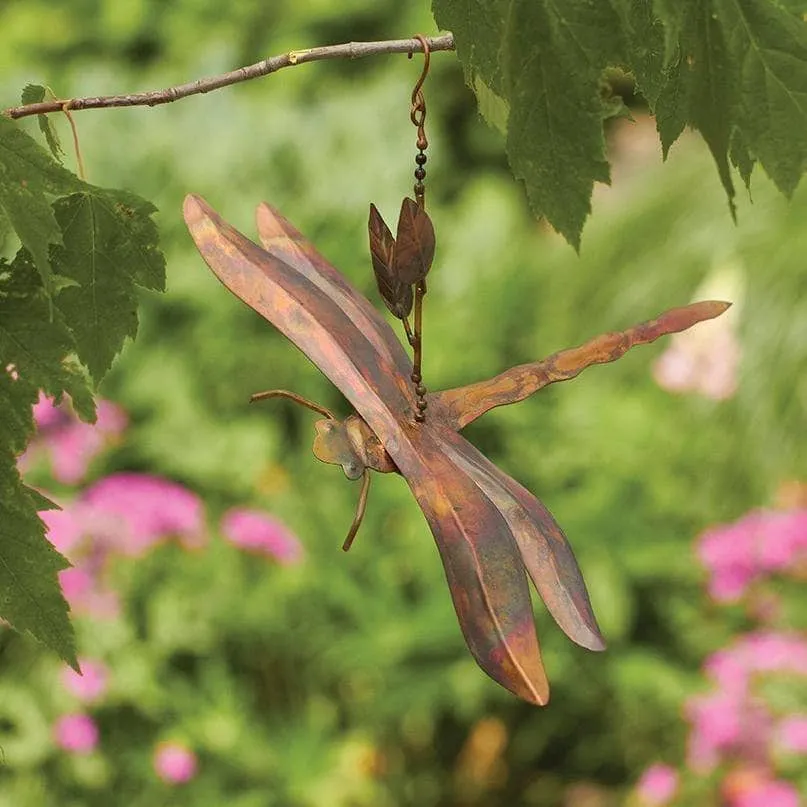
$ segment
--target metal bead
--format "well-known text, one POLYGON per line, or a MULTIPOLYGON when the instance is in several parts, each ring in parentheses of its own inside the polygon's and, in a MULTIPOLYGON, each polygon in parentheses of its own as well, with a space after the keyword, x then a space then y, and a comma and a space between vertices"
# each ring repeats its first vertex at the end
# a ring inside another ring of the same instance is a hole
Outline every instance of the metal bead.
POLYGON ((422 412, 427 409, 427 401, 423 400, 418 400, 416 405, 418 409, 422 412))
POLYGON ((418 167, 414 172, 414 176, 418 181, 422 181, 426 175, 426 171, 422 167, 418 167))
POLYGON ((425 386, 419 383, 416 387, 416 392, 418 396, 422 397, 426 395, 427 390, 425 386))
POLYGON ((420 166, 424 165, 427 161, 427 155, 421 152, 415 156, 415 162, 420 166))

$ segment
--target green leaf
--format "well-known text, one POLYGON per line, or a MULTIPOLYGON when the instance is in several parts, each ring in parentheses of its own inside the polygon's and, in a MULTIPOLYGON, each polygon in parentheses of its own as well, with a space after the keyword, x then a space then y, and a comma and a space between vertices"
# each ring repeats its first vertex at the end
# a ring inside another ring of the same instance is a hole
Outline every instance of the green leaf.
POLYGON ((807 167, 807 24, 792 13, 798 4, 788 4, 791 10, 768 0, 655 0, 654 8, 666 25, 668 40, 671 33, 676 39, 672 54, 668 52, 666 79, 653 106, 665 154, 687 123, 700 130, 710 149, 733 210, 734 189, 729 164, 729 156, 748 186, 755 159, 759 161, 780 190, 790 197, 807 167))
POLYGON ((718 5, 732 53, 739 98, 737 114, 739 127, 748 150, 756 157, 777 186, 788 197, 793 193, 807 165, 807 25, 786 10, 766 0, 719 0, 718 5))
POLYGON ((656 17, 662 22, 665 32, 665 63, 668 64, 676 57, 678 49, 678 43, 683 23, 686 4, 676 0, 652 0, 653 11, 656 17))
POLYGON ((733 199, 735 192, 728 159, 728 154, 732 129, 732 113, 736 100, 736 84, 722 22, 716 14, 712 0, 681 0, 676 4, 674 18, 668 9, 666 18, 678 35, 678 52, 668 66, 666 80, 659 94, 654 110, 665 156, 671 144, 680 134, 685 124, 689 124, 701 132, 716 162, 720 179, 728 196, 731 213, 735 215, 733 199))
MULTIPOLYGON (((734 217, 733 163, 748 186, 755 161, 759 161, 781 191, 790 197, 807 167, 807 25, 803 17, 807 4, 802 0, 615 0, 599 3, 582 0, 513 0, 509 4, 490 0, 432 0, 438 25, 453 30, 467 82, 476 91, 483 116, 507 135, 507 150, 514 175, 523 180, 533 211, 544 215, 577 248, 594 181, 609 182, 609 168, 605 157, 598 85, 606 68, 629 68, 655 115, 664 158, 687 125, 699 131, 709 147, 734 217)), ((606 116, 619 110, 616 104, 606 105, 606 116)))
POLYGON ((807 0, 775 0, 779 5, 798 17, 801 17, 807 13, 807 0))
POLYGON ((644 0, 617 0, 617 9, 621 17, 626 45, 626 55, 627 63, 635 78, 636 86, 651 106, 655 103, 664 82, 664 74, 663 69, 666 63, 665 48, 665 29, 653 10, 652 4, 644 0))
POLYGON ((609 3, 593 3, 586 0, 569 0, 562 5, 551 0, 523 0, 505 5, 493 0, 434 0, 433 9, 439 26, 453 31, 468 83, 473 88, 484 85, 509 107, 507 150, 513 174, 524 181, 531 207, 537 215, 544 215, 577 249, 584 221, 590 211, 590 199, 594 181, 609 182, 609 167, 604 153, 603 112, 600 96, 600 79, 604 68, 622 61, 623 40, 620 19, 609 3))
MULTIPOLYGON (((74 669, 78 670, 73 630, 68 617, 68 607, 58 582, 57 573, 71 565, 52 546, 45 536, 45 525, 38 516, 36 507, 41 505, 38 494, 23 485, 12 460, 8 455, 0 456, 0 592, 0 615, 19 631, 28 633, 53 650, 74 669)), ((0 381, 0 400, 5 398, 3 387, 13 383, 4 372, 0 381)))
MULTIPOLYGON (((75 349, 74 339, 57 311, 51 318, 48 298, 28 254, 22 249, 11 265, 0 259, 0 377, 17 377, 7 391, 8 398, 2 410, 5 416, 0 422, 0 449, 18 453, 23 450, 33 429, 30 408, 38 399, 40 390, 58 400, 64 392, 86 403, 88 394, 87 381, 75 366, 66 359, 75 349)), ((94 408, 82 406, 82 415, 89 420, 94 419, 94 408)))
POLYGON ((730 153, 730 157, 733 165, 737 168, 745 184, 747 189, 750 189, 751 176, 755 162, 754 158, 750 153, 744 138, 740 130, 735 128, 732 134, 730 153))
POLYGON ((687 123, 689 107, 689 87, 690 79, 689 74, 682 66, 682 57, 679 51, 674 61, 665 70, 666 79, 659 91, 655 104, 651 106, 655 114, 657 130, 661 141, 663 157, 666 161, 670 148, 683 131, 687 123))
POLYGON ((477 74, 473 80, 474 91, 476 95, 480 113, 488 124, 499 130, 503 135, 507 135, 507 126, 509 115, 509 105, 507 101, 490 89, 477 74))
POLYGON ((26 631, 54 650, 71 665, 76 666, 72 629, 67 616, 68 609, 55 574, 70 564, 45 539, 44 526, 36 511, 54 507, 42 495, 23 486, 15 465, 15 458, 24 448, 34 429, 32 409, 41 388, 58 400, 66 391, 81 404, 81 415, 90 421, 94 415, 86 380, 66 359, 74 347, 73 339, 57 311, 51 317, 50 302, 28 252, 21 250, 11 265, 0 259, 0 409, 3 413, 0 423, 0 592, 0 615, 20 631, 26 631))
MULTIPOLYGON (((49 115, 41 114, 37 116, 39 127, 45 138, 53 157, 61 162, 61 157, 64 153, 59 137, 49 115)), ((23 90, 21 96, 21 104, 27 104, 42 102, 48 94, 55 97, 49 89, 41 85, 28 84, 23 90)))
POLYGON ((53 160, 42 147, 10 120, 0 116, 0 208, 13 227, 22 243, 29 251, 33 257, 47 293, 52 296, 54 288, 54 281, 49 260, 49 245, 61 243, 61 235, 50 204, 45 194, 60 195, 77 189, 81 184, 80 180, 53 160))
POLYGON ((79 356, 97 382, 103 377, 127 337, 134 337, 137 330, 137 287, 155 290, 164 290, 164 258, 157 248, 157 230, 150 216, 155 207, 130 193, 86 186, 83 191, 58 200, 54 205, 55 215, 62 232, 63 245, 52 248, 52 257, 55 270, 76 283, 60 290, 56 302, 75 338, 79 356))

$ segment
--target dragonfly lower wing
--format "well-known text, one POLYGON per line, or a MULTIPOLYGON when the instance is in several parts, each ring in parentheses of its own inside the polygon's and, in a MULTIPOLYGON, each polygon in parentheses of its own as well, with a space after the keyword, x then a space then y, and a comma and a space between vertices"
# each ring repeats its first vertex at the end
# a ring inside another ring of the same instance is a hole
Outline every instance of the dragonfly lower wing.
POLYGON ((541 659, 527 580, 511 530, 496 504, 487 497, 469 475, 450 461, 431 435, 428 426, 412 439, 417 451, 418 466, 407 467, 404 474, 431 528, 439 549, 457 616, 468 647, 483 670, 504 687, 529 702, 543 705, 549 700, 549 686, 541 659))
POLYGON ((590 650, 604 650, 605 643, 597 624, 582 575, 572 550, 562 530, 546 507, 526 489, 498 468, 462 436, 446 428, 437 438, 451 460, 468 474, 483 493, 499 510, 512 532, 525 566, 539 593, 556 622, 573 641, 590 650))

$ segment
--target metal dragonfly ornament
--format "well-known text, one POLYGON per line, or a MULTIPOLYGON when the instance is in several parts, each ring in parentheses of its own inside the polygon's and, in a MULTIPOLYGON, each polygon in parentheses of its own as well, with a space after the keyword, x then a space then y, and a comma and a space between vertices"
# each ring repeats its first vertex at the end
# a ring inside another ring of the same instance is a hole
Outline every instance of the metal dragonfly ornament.
POLYGON ((573 642, 594 651, 605 647, 578 564, 565 535, 544 504, 461 437, 460 430, 492 408, 521 401, 549 384, 573 378, 588 366, 615 361, 631 348, 720 315, 730 304, 716 301, 700 302, 667 311, 657 318, 620 332, 608 333, 539 361, 514 367, 488 380, 430 394, 421 381, 423 297, 435 247, 434 230, 424 207, 425 111, 420 90, 426 69, 413 95, 412 114, 419 131, 415 199, 404 199, 394 237, 374 206, 370 206, 369 233, 372 262, 381 297, 392 314, 401 320, 414 354, 413 362, 381 313, 274 208, 264 202, 257 209, 257 227, 263 249, 227 223, 199 195, 186 196, 183 217, 202 256, 222 284, 290 339, 345 396, 355 411, 342 421, 327 409, 283 389, 254 394, 253 400, 285 396, 325 416, 315 424, 314 455, 323 462, 341 465, 348 479, 363 479, 357 511, 343 548, 348 549, 362 520, 370 484, 370 470, 404 476, 435 537, 462 634, 478 665, 500 685, 532 704, 547 704, 550 691, 536 635, 527 574, 558 625, 573 642), (414 308, 414 330, 407 319, 414 308))

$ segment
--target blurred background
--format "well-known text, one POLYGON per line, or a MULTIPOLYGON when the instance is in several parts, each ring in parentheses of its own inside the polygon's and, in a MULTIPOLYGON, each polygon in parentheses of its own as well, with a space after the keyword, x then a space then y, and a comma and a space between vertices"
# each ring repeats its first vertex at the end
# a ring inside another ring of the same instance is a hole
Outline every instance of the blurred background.
MULTIPOLYGON (((253 207, 264 198, 274 204, 377 304, 365 238, 369 201, 391 222, 411 186, 415 133, 409 121, 409 95, 422 63, 397 56, 304 65, 255 82, 154 108, 75 113, 89 182, 129 189, 154 202, 168 265, 168 294, 144 295, 140 330, 103 385, 100 423, 90 430, 44 400, 36 412, 41 434, 22 462, 29 482, 45 489, 66 509, 47 516, 53 541, 76 565, 61 581, 72 606, 85 675, 78 679, 27 638, 0 633, 0 806, 99 805, 368 806, 735 804, 752 791, 780 794, 758 804, 798 804, 807 739, 804 565, 807 462, 807 187, 786 202, 759 171, 753 178, 753 205, 743 191, 735 226, 711 159, 697 136, 685 136, 663 165, 653 123, 625 80, 620 84, 635 118, 608 124, 614 185, 597 188, 580 255, 530 216, 522 190, 509 174, 501 136, 481 121, 454 54, 435 54, 427 84, 428 202, 439 245, 426 303, 424 375, 430 390, 461 385, 705 296, 736 301, 730 315, 684 339, 668 339, 481 419, 466 436, 545 502, 567 533, 586 577, 609 651, 594 655, 568 642, 536 601, 536 618, 553 695, 545 710, 524 705, 485 677, 464 647, 430 530, 401 478, 376 477, 360 535, 348 556, 339 550, 359 492, 337 469, 313 460, 313 415, 281 401, 247 406, 253 391, 285 387, 346 415, 346 402, 292 345, 216 283, 193 247, 179 213, 185 192, 200 193, 235 226, 253 236, 253 207)), ((61 97, 154 89, 228 70, 293 48, 436 32, 426 4, 349 0, 316 3, 125 0, 28 1, 0 5, 0 86, 5 108, 28 82, 47 84, 61 97)), ((72 141, 65 121, 57 121, 65 147, 72 141)))

